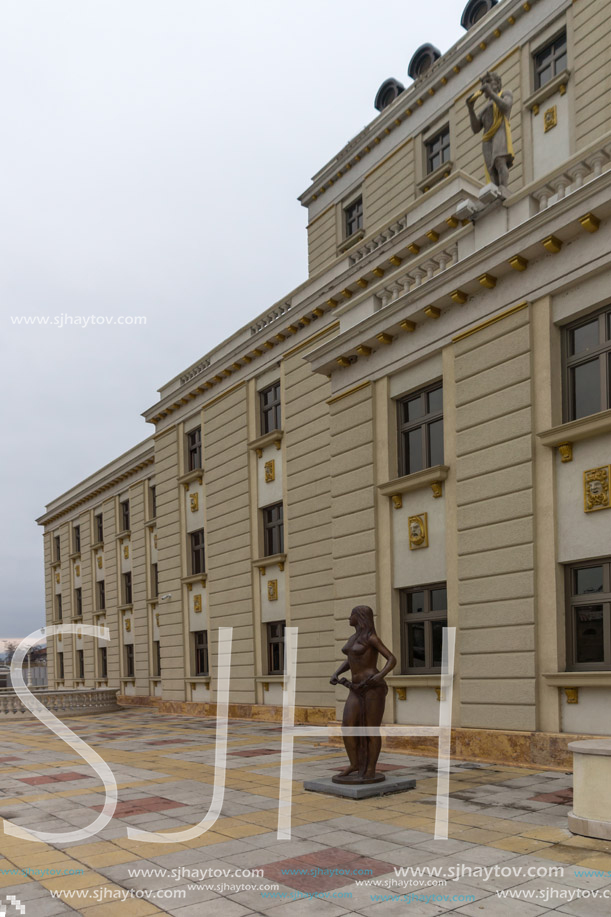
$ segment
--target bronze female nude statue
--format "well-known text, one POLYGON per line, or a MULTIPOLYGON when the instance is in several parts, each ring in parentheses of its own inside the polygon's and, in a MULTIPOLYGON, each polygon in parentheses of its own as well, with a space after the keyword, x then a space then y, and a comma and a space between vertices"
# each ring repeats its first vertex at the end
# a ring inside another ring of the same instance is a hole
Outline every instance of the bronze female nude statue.
MULTIPOLYGON (((388 687, 383 679, 396 665, 397 659, 382 642, 376 633, 372 609, 367 606, 358 606, 352 609, 349 622, 355 629, 355 634, 350 637, 342 650, 347 658, 330 679, 331 685, 342 684, 349 688, 349 694, 345 704, 342 725, 348 727, 373 727, 381 725, 388 687), (380 672, 377 668, 378 653, 386 659, 386 663, 380 672), (348 670, 352 676, 352 681, 338 677, 348 670)), ((376 773, 376 766, 381 748, 381 738, 377 736, 355 736, 345 735, 343 739, 350 764, 332 780, 337 783, 370 783, 384 781, 384 775, 376 773)))

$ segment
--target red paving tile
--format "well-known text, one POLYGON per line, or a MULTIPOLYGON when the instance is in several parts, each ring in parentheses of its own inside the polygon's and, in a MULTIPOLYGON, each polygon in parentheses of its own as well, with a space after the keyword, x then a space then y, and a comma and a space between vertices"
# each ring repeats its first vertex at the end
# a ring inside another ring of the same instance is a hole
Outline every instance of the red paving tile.
MULTIPOLYGON (((118 803, 114 815, 119 818, 135 815, 142 814, 185 806, 186 804, 161 797, 154 797, 145 797, 118 803)), ((91 807, 94 811, 102 811, 104 805, 98 805, 91 807)))
POLYGON ((229 753, 230 756, 253 757, 263 755, 279 755, 281 750, 261 749, 246 749, 248 750, 243 750, 229 753))
POLYGON ((547 802, 551 804, 570 805, 573 801, 573 792, 572 788, 564 788, 553 792, 540 794, 528 798, 532 801, 547 802))
POLYGON ((147 742, 146 744, 151 745, 158 745, 181 744, 190 744, 191 740, 187 739, 167 739, 163 740, 156 740, 147 742))
POLYGON ((85 775, 74 772, 68 772, 50 776, 50 775, 25 778, 18 778, 20 781, 30 785, 39 785, 51 783, 66 782, 85 779, 91 779, 89 775, 85 775))
POLYGON ((328 850, 276 862, 263 867, 266 880, 270 879, 301 892, 328 891, 345 886, 352 882, 393 872, 394 868, 391 864, 375 859, 363 857, 339 848, 330 848, 328 850), (332 870, 328 875, 325 870, 332 870))
POLYGON ((23 760, 18 756, 6 756, 4 757, 0 757, 0 763, 3 763, 18 760, 23 760))

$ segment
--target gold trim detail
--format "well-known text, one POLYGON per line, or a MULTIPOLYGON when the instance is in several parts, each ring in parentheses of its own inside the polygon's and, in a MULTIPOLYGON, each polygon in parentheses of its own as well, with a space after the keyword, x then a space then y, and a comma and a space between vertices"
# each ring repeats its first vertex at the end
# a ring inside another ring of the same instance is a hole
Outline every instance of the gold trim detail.
POLYGON ((437 242, 438 241, 440 237, 439 233, 435 230, 430 230, 426 232, 426 234, 427 238, 433 243, 437 242))
POLYGON ((385 273, 383 269, 379 267, 377 267, 372 270, 372 272, 375 276, 380 278, 384 276, 384 272, 385 273))
POLYGON ((395 509, 401 509, 403 505, 402 499, 402 495, 403 494, 400 493, 391 495, 392 502, 395 509))
POLYGON ((391 344, 393 340, 393 336, 384 332, 377 334, 376 336, 379 342, 383 344, 387 345, 391 344))
POLYGON ((123 620, 125 620, 125 628, 126 632, 131 632, 131 619, 127 617, 123 620))
POLYGON ((484 287, 490 289, 494 289, 497 283, 497 279, 493 274, 485 273, 479 277, 479 283, 484 287))
POLYGON ((432 319, 438 319, 441 314, 441 310, 434 306, 429 306, 424 309, 425 314, 432 319))
POLYGON ((565 687, 564 691, 566 698, 567 704, 579 704, 579 687, 565 687))
POLYGON ((326 301, 326 303, 331 309, 335 308, 338 304, 338 301, 332 298, 331 298, 326 301))
POLYGON ((278 581, 274 579, 275 580, 267 580, 267 597, 270 602, 278 600, 278 581))
POLYGON ((350 389, 337 395, 333 396, 325 402, 329 405, 333 404, 371 385, 371 380, 367 380, 350 389))
POLYGON ((390 263, 394 266, 398 266, 397 267, 401 265, 403 259, 396 255, 394 255, 389 258, 390 263))
POLYGON ((431 484, 431 488, 433 493, 433 498, 438 498, 442 497, 443 493, 442 482, 435 482, 431 484))
POLYGON ((584 511, 588 513, 611 507, 610 483, 611 471, 611 466, 608 465, 588 470, 583 472, 584 482, 584 511))
POLYGON ((398 686, 394 688, 397 700, 402 701, 406 701, 406 687, 398 686))
POLYGON ((129 557, 129 545, 125 545, 123 549, 123 553, 124 559, 128 559, 129 557))
POLYGON ((75 566, 75 575, 76 577, 80 577, 80 565, 78 564, 76 565, 75 566))
POLYGON ((199 508, 199 496, 197 492, 191 493, 189 495, 190 511, 193 513, 197 512, 199 508))
POLYGON ((362 344, 356 347, 357 353, 361 356, 365 356, 363 357, 369 356, 372 352, 372 348, 366 345, 362 344))
POLYGON ((356 282, 358 286, 364 289, 368 286, 368 282, 366 278, 359 278, 356 282))
POLYGON ((459 223, 458 219, 454 216, 452 216, 446 219, 447 224, 450 228, 454 229, 458 227, 459 223))
POLYGON ((544 240, 543 240, 542 244, 547 251, 551 253, 556 254, 560 252, 564 243, 556 235, 551 235, 544 240))
POLYGON ((573 461, 573 446, 572 442, 566 442, 558 445, 558 451, 561 457, 561 463, 567 463, 573 461))
POLYGON ((520 272, 526 271, 529 263, 527 259, 520 255, 515 255, 514 257, 510 258, 508 262, 513 269, 520 272))
POLYGON ((546 133, 556 127, 558 122, 557 115, 557 107, 554 105, 546 110, 544 114, 544 132, 546 133))
POLYGON ((60 574, 61 573, 57 572, 55 577, 57 585, 58 584, 60 583, 60 574))
POLYGON ((409 549, 414 550, 428 548, 429 544, 428 537, 428 529, 427 512, 408 517, 409 549))
POLYGON ((101 569, 103 565, 103 559, 102 555, 98 555, 97 558, 97 565, 99 569, 101 569))
POLYGON ((417 326, 415 322, 405 319, 400 322, 400 327, 406 332, 411 333, 415 331, 417 326))
POLYGON ((456 343, 467 337, 472 335, 489 326, 528 307, 528 302, 523 302, 498 315, 483 322, 473 328, 461 333, 458 335, 452 338, 452 342, 456 343))
POLYGON ((460 289, 455 289, 450 295, 451 299, 456 303, 462 305, 467 302, 468 298, 468 294, 460 289))
POLYGON ((601 221, 596 215, 591 212, 589 213, 578 219, 582 227, 587 231, 591 233, 598 231, 601 221))
POLYGON ((412 243, 408 245, 408 250, 414 255, 415 255, 419 254, 420 250, 420 246, 416 243, 412 243))
POLYGON ((264 464, 264 475, 265 483, 272 483, 275 479, 275 460, 271 459, 264 464))
POLYGON ((201 594, 197 594, 193 596, 193 609, 195 613, 202 613, 202 598, 201 594))

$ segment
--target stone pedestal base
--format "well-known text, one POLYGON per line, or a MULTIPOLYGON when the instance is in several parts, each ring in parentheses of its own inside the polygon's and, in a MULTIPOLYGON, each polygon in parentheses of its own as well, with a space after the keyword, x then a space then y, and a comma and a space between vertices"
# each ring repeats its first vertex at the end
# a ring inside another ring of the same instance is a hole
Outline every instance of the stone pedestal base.
POLYGON ((404 792, 414 788, 416 783, 414 779, 392 776, 387 776, 384 781, 366 784, 333 783, 333 778, 321 778, 316 780, 304 781, 304 789, 314 792, 353 799, 363 799, 384 796, 390 794, 404 792))
POLYGON ((568 828, 573 834, 611 841, 611 822, 584 818, 576 815, 571 811, 568 816, 568 828))
POLYGON ((611 797, 608 791, 611 780, 611 738, 571 742, 568 747, 573 754, 573 775, 574 789, 573 810, 568 817, 568 829, 575 834, 611 841, 611 797))

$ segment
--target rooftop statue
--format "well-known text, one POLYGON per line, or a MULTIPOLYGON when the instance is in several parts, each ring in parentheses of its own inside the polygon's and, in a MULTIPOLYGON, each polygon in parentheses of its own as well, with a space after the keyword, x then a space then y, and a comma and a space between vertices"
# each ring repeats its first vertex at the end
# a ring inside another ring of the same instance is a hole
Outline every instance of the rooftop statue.
POLYGON ((509 170, 514 163, 514 156, 509 119, 513 102, 513 96, 508 90, 502 91, 502 81, 497 73, 486 72, 481 79, 481 89, 466 99, 472 130, 476 134, 483 130, 483 154, 488 181, 496 185, 505 197, 508 193, 509 170), (483 95, 486 99, 486 103, 479 113, 475 112, 475 102, 483 95))
MULTIPOLYGON (((358 606, 352 609, 349 622, 356 630, 341 650, 348 657, 329 680, 332 685, 341 684, 350 689, 345 704, 342 725, 346 727, 375 727, 381 725, 388 688, 384 678, 397 664, 396 658, 382 642, 376 633, 372 609, 367 606, 358 606), (386 663, 380 672, 377 668, 378 653, 386 659, 386 663), (352 681, 338 677, 348 670, 351 674, 352 681)), ((334 783, 369 784, 385 780, 384 774, 376 773, 376 766, 381 748, 381 738, 377 736, 358 736, 344 735, 343 739, 350 764, 338 775, 332 778, 334 783)))

